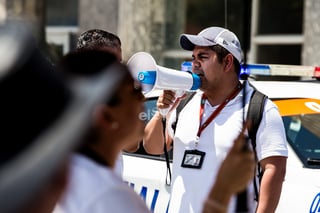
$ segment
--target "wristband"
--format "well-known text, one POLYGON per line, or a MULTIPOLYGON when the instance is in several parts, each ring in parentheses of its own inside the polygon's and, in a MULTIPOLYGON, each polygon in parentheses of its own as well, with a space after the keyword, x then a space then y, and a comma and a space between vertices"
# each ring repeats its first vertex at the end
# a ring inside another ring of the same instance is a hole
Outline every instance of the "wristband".
POLYGON ((223 213, 227 212, 227 206, 224 205, 220 203, 215 200, 209 199, 207 199, 204 205, 204 212, 216 212, 223 213))

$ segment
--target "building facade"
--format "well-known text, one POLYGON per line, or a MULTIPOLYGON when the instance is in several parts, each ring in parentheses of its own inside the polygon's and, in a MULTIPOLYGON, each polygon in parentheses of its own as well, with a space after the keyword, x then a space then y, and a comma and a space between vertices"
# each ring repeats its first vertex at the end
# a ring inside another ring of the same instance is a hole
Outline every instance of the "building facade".
MULTIPOLYGON (((46 42, 61 45, 64 54, 74 48, 75 39, 80 32, 92 28, 101 28, 119 35, 123 44, 124 61, 136 52, 143 51, 151 53, 159 64, 178 69, 181 62, 190 59, 190 53, 180 50, 178 43, 178 36, 182 33, 196 33, 208 26, 220 26, 228 28, 237 34, 241 42, 243 42, 243 31, 245 22, 243 18, 241 1, 231 0, 218 1, 206 0, 197 1, 189 0, 65 0, 46 0, 46 42)), ((307 65, 320 65, 320 54, 319 50, 320 40, 320 0, 250 0, 251 14, 249 48, 247 59, 249 63, 280 64, 307 65)), ((26 4, 27 0, 10 0, 16 4, 22 3, 26 4)), ((8 5, 8 0, 0 0, 3 9, 8 5)), ((2 13, 0 9, 0 18, 2 13)))

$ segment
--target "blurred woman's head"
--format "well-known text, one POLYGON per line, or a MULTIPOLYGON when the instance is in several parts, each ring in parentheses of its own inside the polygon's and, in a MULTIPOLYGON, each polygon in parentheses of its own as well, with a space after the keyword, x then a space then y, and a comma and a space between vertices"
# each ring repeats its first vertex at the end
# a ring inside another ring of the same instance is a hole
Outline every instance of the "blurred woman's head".
POLYGON ((125 72, 125 76, 116 89, 115 87, 111 99, 98 103, 92 114, 92 127, 84 139, 82 149, 91 149, 108 159, 107 162, 110 166, 114 166, 115 157, 125 146, 138 141, 142 139, 145 123, 140 117, 140 115, 144 110, 143 102, 144 97, 139 86, 137 89, 137 84, 132 77, 127 66, 120 64, 113 54, 100 50, 84 50, 70 53, 64 57, 61 64, 66 74, 73 75, 89 75, 93 73, 96 73, 103 69, 118 69, 125 72))

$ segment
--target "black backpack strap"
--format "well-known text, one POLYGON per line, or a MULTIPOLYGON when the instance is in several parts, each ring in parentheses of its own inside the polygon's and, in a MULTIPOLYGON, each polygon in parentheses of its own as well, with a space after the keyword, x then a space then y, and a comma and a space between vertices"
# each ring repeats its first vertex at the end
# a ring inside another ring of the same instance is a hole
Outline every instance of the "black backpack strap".
MULTIPOLYGON (((251 140, 252 145, 257 163, 258 169, 257 167, 259 182, 261 180, 263 173, 261 170, 260 164, 258 161, 256 150, 256 134, 262 119, 264 109, 265 101, 268 97, 262 93, 257 90, 254 90, 250 100, 249 106, 247 114, 247 121, 251 121, 251 125, 248 131, 249 137, 251 140)), ((255 200, 258 201, 259 195, 258 189, 258 185, 255 177, 254 179, 255 200)))
POLYGON ((175 132, 179 117, 179 115, 182 110, 185 106, 193 97, 196 93, 197 92, 188 92, 187 91, 186 96, 183 100, 182 99, 176 109, 176 119, 172 124, 173 131, 175 132))
POLYGON ((166 119, 164 116, 162 119, 163 134, 164 138, 164 147, 163 147, 166 163, 167 168, 166 181, 165 179, 166 185, 170 186, 171 184, 171 180, 172 176, 170 166, 169 154, 167 149, 166 142, 166 119))
POLYGON ((267 99, 267 96, 257 90, 254 90, 250 100, 250 102, 247 115, 247 120, 251 121, 251 127, 249 130, 249 138, 251 139, 254 150, 256 146, 256 134, 259 127, 260 123, 262 119, 264 107, 265 100, 267 99))

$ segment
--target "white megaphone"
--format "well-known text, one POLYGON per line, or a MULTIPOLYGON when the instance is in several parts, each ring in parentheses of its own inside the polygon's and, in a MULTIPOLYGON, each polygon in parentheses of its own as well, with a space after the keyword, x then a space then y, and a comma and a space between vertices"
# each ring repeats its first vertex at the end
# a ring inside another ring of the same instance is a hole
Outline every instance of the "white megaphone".
POLYGON ((127 64, 134 78, 141 83, 143 92, 146 93, 150 92, 153 90, 165 90, 186 91, 190 91, 197 90, 200 86, 201 82, 199 76, 195 74, 190 72, 180 71, 164 67, 157 65, 153 57, 149 53, 143 52, 137 52, 128 60, 127 64))

